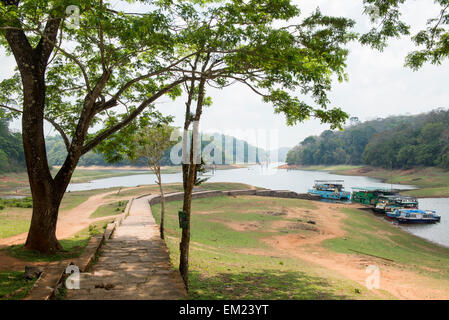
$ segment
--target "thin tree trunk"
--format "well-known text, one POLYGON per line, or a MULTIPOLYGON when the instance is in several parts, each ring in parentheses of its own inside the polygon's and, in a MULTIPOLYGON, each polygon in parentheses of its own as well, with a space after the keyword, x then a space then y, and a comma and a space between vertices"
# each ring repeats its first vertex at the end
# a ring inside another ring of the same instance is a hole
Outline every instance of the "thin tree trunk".
MULTIPOLYGON (((192 131, 192 138, 190 152, 190 164, 183 164, 183 178, 184 196, 183 209, 186 213, 187 227, 182 229, 182 236, 180 246, 180 262, 179 269, 187 291, 189 290, 189 281, 188 277, 189 269, 189 253, 190 243, 191 211, 192 195, 194 184, 195 184, 196 170, 197 165, 194 159, 196 157, 198 137, 199 133, 198 128, 194 123, 194 127, 192 131)), ((204 98, 205 79, 201 78, 199 85, 199 91, 196 112, 194 120, 198 125, 201 117, 204 98)), ((189 129, 190 121, 187 116, 186 118, 185 129, 189 129)), ((187 108, 190 114, 191 95, 189 95, 189 102, 187 108)))
POLYGON ((184 183, 184 192, 183 211, 186 212, 187 227, 182 229, 182 236, 180 246, 180 262, 179 269, 185 285, 188 292, 189 288, 188 276, 189 268, 189 259, 190 237, 190 225, 192 194, 194 182, 194 173, 196 168, 196 164, 192 164, 188 165, 183 164, 183 174, 187 176, 187 178, 184 183))
POLYGON ((165 211, 165 195, 163 190, 162 181, 161 177, 160 166, 156 169, 156 173, 161 196, 161 214, 160 231, 160 235, 161 239, 165 239, 164 232, 165 211))

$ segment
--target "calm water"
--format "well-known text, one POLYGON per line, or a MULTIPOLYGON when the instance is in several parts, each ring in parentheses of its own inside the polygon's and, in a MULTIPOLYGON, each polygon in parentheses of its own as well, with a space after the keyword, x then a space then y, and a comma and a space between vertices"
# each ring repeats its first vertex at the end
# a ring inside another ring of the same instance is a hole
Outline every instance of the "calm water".
MULTIPOLYGON (((346 176, 336 175, 324 172, 276 169, 277 163, 269 168, 258 166, 253 166, 246 168, 226 170, 217 170, 214 175, 204 175, 210 177, 209 182, 234 182, 243 183, 260 187, 281 190, 289 190, 301 193, 306 193, 313 185, 315 180, 323 180, 328 179, 345 181, 344 185, 347 190, 351 192, 351 187, 361 187, 366 186, 390 188, 392 185, 383 183, 378 180, 366 177, 356 176, 346 176)), ((125 176, 94 180, 88 183, 69 184, 68 191, 77 191, 108 188, 115 187, 133 187, 143 185, 154 184, 156 179, 155 174, 143 174, 139 175, 125 176)), ((162 176, 163 183, 171 183, 182 182, 182 173, 176 173, 174 174, 166 174, 162 176)), ((413 186, 393 185, 393 188, 402 189, 413 189, 413 186)))
POLYGON ((429 210, 436 210, 441 217, 441 223, 422 225, 401 225, 402 228, 407 231, 436 243, 438 243, 449 247, 449 198, 429 198, 427 199, 419 199, 419 205, 420 209, 429 210))
MULTIPOLYGON (((344 180, 346 190, 351 191, 351 187, 365 187, 363 186, 390 188, 390 184, 383 183, 376 179, 359 176, 344 176, 321 172, 296 170, 274 169, 278 165, 274 165, 269 168, 258 166, 253 166, 246 168, 226 170, 219 170, 213 175, 205 175, 210 177, 209 182, 237 182, 267 188, 281 190, 289 190, 301 193, 306 193, 309 188, 313 186, 315 180, 344 180)), ((420 208, 436 210, 442 217, 441 223, 429 225, 412 225, 402 226, 402 228, 416 235, 449 247, 449 199, 420 199, 420 208)), ((117 177, 95 180, 89 183, 70 184, 67 191, 76 191, 117 187, 132 187, 143 185, 154 184, 156 179, 155 175, 151 174, 136 175, 117 177)), ((183 181, 181 173, 163 175, 163 183, 174 183, 183 181)), ((399 185, 391 186, 396 189, 413 189, 413 186, 399 185)))

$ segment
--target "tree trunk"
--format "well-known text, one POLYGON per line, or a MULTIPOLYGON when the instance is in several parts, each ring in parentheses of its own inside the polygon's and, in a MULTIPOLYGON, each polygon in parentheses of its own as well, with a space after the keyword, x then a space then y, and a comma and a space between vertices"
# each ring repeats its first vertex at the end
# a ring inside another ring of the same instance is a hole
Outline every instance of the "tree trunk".
POLYGON ((33 196, 33 211, 30 229, 28 235, 25 245, 25 248, 31 250, 36 250, 43 253, 54 253, 61 250, 62 248, 56 238, 56 227, 60 202, 56 201, 53 199, 37 199, 33 196))
POLYGON ((187 215, 187 228, 182 228, 182 236, 180 246, 180 262, 179 269, 185 285, 187 292, 189 289, 188 275, 189 267, 189 258, 190 236, 190 225, 192 194, 194 182, 194 174, 196 166, 195 164, 188 165, 183 164, 184 190, 183 212, 184 210, 187 215))
POLYGON ((161 214, 160 231, 160 235, 161 239, 164 239, 165 238, 164 234, 164 230, 165 212, 165 197, 163 189, 161 176, 160 171, 160 166, 157 170, 158 185, 159 185, 161 197, 161 214))
MULTIPOLYGON (((191 211, 192 193, 196 178, 196 172, 197 166, 196 157, 201 148, 201 144, 198 145, 198 136, 199 138, 198 125, 201 117, 205 91, 204 93, 205 82, 205 78, 202 78, 199 83, 197 104, 192 133, 192 138, 190 151, 189 164, 183 163, 183 178, 184 196, 183 209, 186 213, 187 227, 182 229, 182 236, 180 246, 180 264, 179 269, 187 291, 189 290, 188 274, 189 266, 189 256, 191 211)), ((184 129, 187 131, 191 121, 189 120, 187 115, 184 129)), ((187 110, 189 113, 192 94, 190 94, 187 110)))
MULTIPOLYGON (((20 72, 23 88, 22 137, 28 175, 33 202, 33 213, 29 232, 25 247, 47 253, 57 252, 61 247, 56 238, 55 233, 59 206, 68 183, 68 181, 63 185, 56 183, 51 175, 48 165, 45 146, 44 123, 44 113, 46 93, 45 73, 50 56, 53 51, 61 20, 51 16, 46 23, 44 30, 45 37, 41 38, 36 46, 31 45, 24 31, 20 28, 6 30, 5 37, 13 54, 20 72)), ((13 5, 17 6, 18 2, 11 3, 3 1, 5 5, 13 5)), ((17 25, 21 26, 21 22, 17 19, 17 25)))

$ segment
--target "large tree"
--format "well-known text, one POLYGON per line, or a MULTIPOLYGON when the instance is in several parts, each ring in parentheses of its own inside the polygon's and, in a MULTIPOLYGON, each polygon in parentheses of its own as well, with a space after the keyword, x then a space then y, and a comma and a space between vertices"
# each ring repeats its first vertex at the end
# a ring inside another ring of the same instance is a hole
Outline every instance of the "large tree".
POLYGON ((55 236, 59 205, 80 157, 119 131, 132 131, 139 117, 141 122, 148 122, 153 115, 151 105, 163 95, 176 92, 175 88, 187 79, 171 72, 171 68, 187 57, 174 50, 178 44, 178 31, 184 27, 177 24, 170 10, 170 1, 157 1, 151 5, 148 13, 142 14, 119 12, 111 9, 108 3, 96 0, 58 1, 16 0, 1 0, 0 5, 0 43, 15 59, 18 71, 15 76, 2 82, 0 102, 3 108, 18 117, 22 117, 22 136, 28 174, 33 201, 33 215, 25 247, 43 252, 55 252, 61 248, 55 236), (44 119, 53 125, 63 138, 67 149, 67 157, 57 174, 53 177, 50 172, 45 148, 44 119))

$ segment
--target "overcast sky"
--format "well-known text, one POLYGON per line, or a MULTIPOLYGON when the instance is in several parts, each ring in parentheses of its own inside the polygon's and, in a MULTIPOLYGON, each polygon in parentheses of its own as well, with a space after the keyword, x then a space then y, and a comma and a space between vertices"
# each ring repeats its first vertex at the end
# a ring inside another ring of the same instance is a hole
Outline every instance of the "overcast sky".
MULTIPOLYGON (((414 48, 408 39, 391 40, 389 47, 381 53, 353 42, 349 47, 350 51, 347 71, 350 81, 343 83, 335 83, 330 94, 331 106, 338 106, 351 115, 366 120, 400 114, 417 114, 441 107, 447 108, 449 99, 448 81, 449 77, 449 60, 439 66, 427 65, 415 72, 404 67, 404 60, 407 53, 414 48)), ((257 129, 279 130, 280 146, 292 147, 309 135, 318 134, 329 127, 313 120, 291 127, 287 127, 283 116, 274 114, 272 106, 262 102, 261 98, 242 86, 238 85, 221 90, 211 90, 207 92, 213 99, 213 106, 206 109, 203 114, 201 128, 206 131, 221 131, 257 129)), ((307 15, 318 6, 324 14, 351 17, 357 22, 357 31, 362 32, 369 29, 369 18, 363 15, 362 0, 296 0, 302 11, 302 15, 307 15)), ((438 9, 431 0, 409 0, 404 11, 406 21, 416 29, 424 26, 427 19, 436 15, 438 9)), ((156 107, 164 113, 176 116, 175 125, 181 126, 183 122, 184 103, 181 99, 174 102, 164 98, 156 107)), ((0 78, 10 76, 15 63, 12 58, 1 55, 0 78)), ((13 128, 20 128, 20 122, 13 122, 13 128)))

